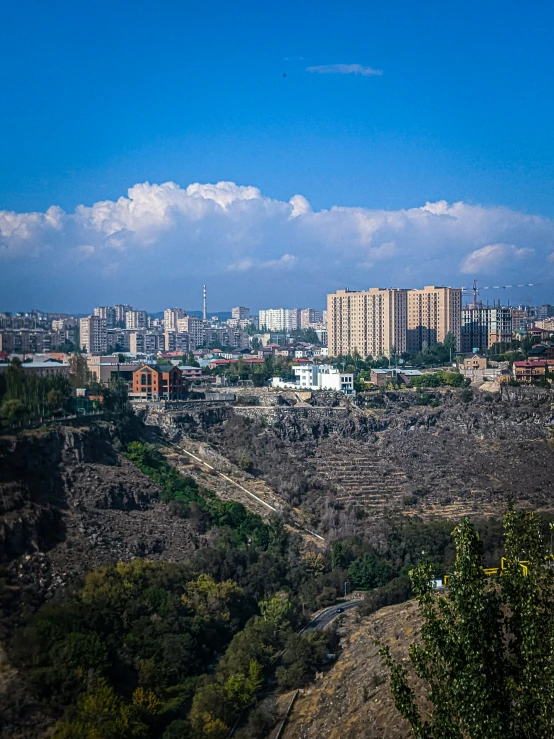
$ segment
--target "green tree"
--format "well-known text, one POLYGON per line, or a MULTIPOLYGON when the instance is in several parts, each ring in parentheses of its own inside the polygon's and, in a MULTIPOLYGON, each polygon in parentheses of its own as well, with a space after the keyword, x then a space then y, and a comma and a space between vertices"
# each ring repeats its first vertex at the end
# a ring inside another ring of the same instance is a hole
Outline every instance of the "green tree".
POLYGON ((348 569, 348 574, 352 587, 366 590, 384 585, 391 580, 395 573, 391 565, 383 558, 373 552, 370 552, 352 562, 348 569))
POLYGON ((58 722, 53 735, 54 739, 138 739, 147 736, 147 726, 139 718, 140 711, 133 705, 126 705, 113 689, 104 679, 100 679, 94 686, 80 697, 77 703, 76 711, 69 711, 68 719, 58 722))
POLYGON ((0 408, 0 415, 9 423, 14 423, 22 419, 25 415, 25 407, 22 401, 17 399, 5 399, 0 408))
POLYGON ((448 332, 445 337, 443 343, 445 350, 449 353, 449 357, 455 354, 456 348, 456 337, 452 332, 448 332))
POLYGON ((69 359, 69 363, 70 381, 72 386, 81 388, 88 387, 91 379, 86 357, 79 353, 73 353, 69 359))
POLYGON ((554 731, 554 573, 545 563, 539 525, 533 514, 510 509, 504 519, 506 566, 496 578, 486 578, 483 569, 480 539, 472 524, 467 519, 455 528, 456 559, 447 594, 438 597, 432 587, 432 567, 428 564, 418 565, 410 574, 423 619, 421 643, 410 646, 410 658, 415 674, 427 684, 426 699, 433 709, 428 719, 422 716, 406 667, 393 661, 388 647, 380 650, 391 675, 391 689, 396 706, 411 726, 415 736, 424 739, 439 738, 466 739, 519 739, 523 737, 551 737, 554 731))
POLYGON ((345 560, 342 543, 338 541, 334 541, 332 545, 331 560, 331 566, 333 570, 339 568, 344 568, 345 560))
POLYGON ((275 629, 284 629, 289 627, 294 615, 292 605, 287 595, 283 593, 279 593, 270 598, 259 603, 260 610, 263 620, 273 625, 275 629))

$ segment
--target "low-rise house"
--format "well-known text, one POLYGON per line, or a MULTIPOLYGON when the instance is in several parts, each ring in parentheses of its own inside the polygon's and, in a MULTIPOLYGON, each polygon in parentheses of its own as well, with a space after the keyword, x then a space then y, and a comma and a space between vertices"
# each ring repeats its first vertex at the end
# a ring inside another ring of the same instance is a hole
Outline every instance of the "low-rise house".
POLYGON ((227 366, 231 364, 231 360, 225 359, 213 359, 209 361, 207 365, 209 369, 216 369, 219 367, 223 367, 227 366))
POLYGON ((265 362, 264 358, 258 357, 246 356, 243 358, 245 363, 246 364, 250 366, 260 364, 264 364, 265 362))
POLYGON ((133 377, 133 372, 145 363, 142 361, 132 361, 125 357, 125 361, 121 362, 118 355, 98 356, 92 355, 87 358, 87 366, 89 371, 95 380, 104 384, 109 384, 112 379, 121 378, 125 379, 131 388, 133 377))
POLYGON ((534 345, 528 352, 528 359, 554 359, 554 342, 548 341, 544 341, 539 344, 534 345))
POLYGON ((386 386, 388 382, 394 381, 393 369, 381 368, 371 369, 370 376, 370 380, 372 384, 379 386, 386 386))
POLYGON ((399 381, 405 385, 410 386, 413 378, 421 376, 423 374, 420 370, 414 369, 397 369, 397 381, 399 381))
POLYGON ((542 328, 535 325, 535 326, 528 328, 527 333, 532 337, 538 339, 548 339, 551 333, 551 331, 547 329, 542 328))
POLYGON ((178 368, 181 372, 183 377, 188 378, 200 378, 202 375, 202 368, 200 367, 182 365, 178 365, 178 368))
POLYGON ((44 361, 42 362, 23 362, 20 367, 24 370, 25 374, 31 374, 41 376, 63 375, 68 377, 70 369, 69 364, 64 364, 54 361, 44 361))
POLYGON ((514 380, 521 382, 530 383, 544 380, 548 374, 554 374, 554 359, 547 359, 543 360, 536 360, 516 361, 513 366, 514 370, 514 380))
POLYGON ((463 365, 463 369, 467 371, 478 370, 483 370, 487 368, 488 364, 487 359, 483 354, 474 353, 469 356, 464 358, 463 365))
POLYGON ((386 386, 389 382, 397 384, 403 384, 410 387, 412 378, 421 376, 423 373, 419 370, 413 369, 383 368, 371 369, 370 377, 371 383, 381 387, 386 386))

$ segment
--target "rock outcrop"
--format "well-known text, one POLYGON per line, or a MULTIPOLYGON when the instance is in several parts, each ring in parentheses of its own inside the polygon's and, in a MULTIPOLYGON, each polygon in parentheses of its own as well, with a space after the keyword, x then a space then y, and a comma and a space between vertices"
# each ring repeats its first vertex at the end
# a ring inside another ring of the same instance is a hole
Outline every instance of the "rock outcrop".
POLYGON ((118 452, 120 445, 117 429, 109 423, 97 423, 82 428, 62 427, 39 430, 13 436, 0 436, 0 564, 4 581, 1 622, 5 625, 52 596, 60 587, 96 566, 143 556, 170 561, 184 561, 197 546, 197 536, 187 520, 173 515, 167 505, 160 502, 160 488, 118 452))

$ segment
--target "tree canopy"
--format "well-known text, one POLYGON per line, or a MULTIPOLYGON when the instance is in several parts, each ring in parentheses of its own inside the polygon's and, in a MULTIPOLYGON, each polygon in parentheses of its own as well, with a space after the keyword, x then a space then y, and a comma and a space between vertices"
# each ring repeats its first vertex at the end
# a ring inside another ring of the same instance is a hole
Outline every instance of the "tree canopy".
POLYGON ((410 647, 410 660, 414 672, 425 684, 425 700, 432 710, 427 716, 421 709, 406 667, 394 661, 388 648, 382 648, 382 655, 391 673, 391 689, 397 708, 411 726, 415 736, 427 739, 448 737, 454 739, 519 739, 523 737, 551 737, 554 733, 554 573, 551 559, 545 556, 539 520, 529 511, 517 512, 510 508, 504 519, 505 561, 498 574, 488 577, 484 574, 480 539, 473 525, 466 518, 454 531, 456 556, 446 595, 437 595, 433 587, 433 569, 429 563, 421 563, 409 573, 423 618, 421 641, 410 647))

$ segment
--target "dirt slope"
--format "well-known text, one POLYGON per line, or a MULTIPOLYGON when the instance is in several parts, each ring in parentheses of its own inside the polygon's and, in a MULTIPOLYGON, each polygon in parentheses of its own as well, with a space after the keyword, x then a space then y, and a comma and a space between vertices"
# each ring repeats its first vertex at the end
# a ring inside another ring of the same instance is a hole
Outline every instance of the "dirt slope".
POLYGON ((400 659, 407 658, 409 644, 418 636, 421 622, 416 603, 412 602, 384 608, 369 616, 361 619, 352 611, 347 614, 341 629, 343 649, 336 663, 309 688, 299 693, 282 736, 285 739, 398 739, 412 736, 407 723, 400 717, 393 704, 389 687, 388 674, 382 665, 374 639, 378 639, 391 647, 393 654, 400 659))

